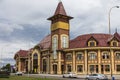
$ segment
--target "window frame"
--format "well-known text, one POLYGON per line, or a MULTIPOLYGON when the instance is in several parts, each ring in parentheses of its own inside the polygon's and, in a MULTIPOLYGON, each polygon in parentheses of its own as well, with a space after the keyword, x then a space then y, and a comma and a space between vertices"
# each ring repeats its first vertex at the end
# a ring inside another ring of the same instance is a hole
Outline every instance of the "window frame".
POLYGON ((76 56, 76 60, 83 60, 84 57, 82 52, 77 52, 76 56))
POLYGON ((109 52, 103 52, 102 54, 102 58, 103 60, 107 60, 110 59, 110 55, 109 52))
POLYGON ((73 54, 70 53, 66 54, 66 60, 72 60, 72 55, 73 54))
POLYGON ((83 65, 77 65, 77 71, 78 73, 83 72, 83 65), (79 67, 79 68, 78 69, 78 67, 79 67))
POLYGON ((69 45, 68 38, 69 40, 68 35, 64 34, 63 34, 61 36, 61 48, 68 48, 69 45))
POLYGON ((96 60, 97 58, 97 54, 94 52, 90 52, 88 56, 88 59, 91 60, 96 60))

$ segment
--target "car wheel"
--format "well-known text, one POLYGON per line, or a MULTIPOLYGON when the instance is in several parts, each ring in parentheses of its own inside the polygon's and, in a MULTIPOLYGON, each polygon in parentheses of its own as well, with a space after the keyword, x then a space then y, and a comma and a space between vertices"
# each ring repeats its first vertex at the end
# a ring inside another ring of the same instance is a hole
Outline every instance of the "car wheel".
POLYGON ((101 80, 97 78, 96 80, 101 80))
POLYGON ((65 76, 62 77, 65 78, 65 76))

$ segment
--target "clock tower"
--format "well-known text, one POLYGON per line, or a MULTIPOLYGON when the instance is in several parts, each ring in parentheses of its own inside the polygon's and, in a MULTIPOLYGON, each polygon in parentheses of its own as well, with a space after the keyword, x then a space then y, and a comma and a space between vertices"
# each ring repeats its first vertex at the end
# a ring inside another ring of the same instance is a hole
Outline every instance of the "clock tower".
POLYGON ((51 41, 52 49, 56 54, 56 50, 67 48, 69 48, 69 33, 70 27, 69 20, 74 18, 72 17, 67 15, 63 5, 61 1, 58 3, 58 5, 55 12, 53 16, 47 19, 51 21, 51 37, 52 41, 51 39, 52 43, 51 41))

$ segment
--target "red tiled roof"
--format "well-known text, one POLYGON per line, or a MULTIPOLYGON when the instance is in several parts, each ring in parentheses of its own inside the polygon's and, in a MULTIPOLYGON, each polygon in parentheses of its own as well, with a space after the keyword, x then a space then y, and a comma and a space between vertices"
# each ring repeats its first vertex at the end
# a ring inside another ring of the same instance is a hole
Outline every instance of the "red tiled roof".
POLYGON ((74 39, 70 41, 70 46, 71 50, 73 48, 80 48, 89 47, 87 45, 87 41, 92 37, 93 37, 97 40, 98 44, 97 46, 100 47, 105 47, 109 46, 108 43, 108 39, 112 37, 114 35, 104 34, 84 34, 86 35, 81 35, 74 39))
POLYGON ((26 50, 19 50, 16 54, 20 56, 21 57, 27 57, 28 51, 26 50))
POLYGON ((51 47, 51 35, 47 35, 43 40, 42 39, 38 45, 39 47, 43 49, 47 49, 51 47))
POLYGON ((62 2, 59 2, 59 3, 54 14, 55 15, 59 14, 67 16, 65 15, 67 15, 63 5, 62 2))

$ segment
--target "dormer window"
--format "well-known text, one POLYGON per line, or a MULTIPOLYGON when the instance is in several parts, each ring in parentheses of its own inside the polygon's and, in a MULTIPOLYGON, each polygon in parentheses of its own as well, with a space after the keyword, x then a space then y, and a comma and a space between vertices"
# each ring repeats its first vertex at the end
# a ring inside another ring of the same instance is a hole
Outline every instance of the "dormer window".
POLYGON ((109 40, 109 45, 113 47, 117 47, 118 45, 119 40, 115 37, 113 37, 113 38, 109 40))
POLYGON ((117 47, 117 42, 114 42, 112 43, 114 47, 117 47))
POLYGON ((88 44, 88 46, 92 47, 96 46, 96 41, 89 41, 88 44))
POLYGON ((92 47, 95 46, 95 42, 90 42, 90 46, 92 47))
POLYGON ((92 36, 88 39, 87 44, 89 47, 93 47, 97 46, 98 42, 93 36, 92 36))

